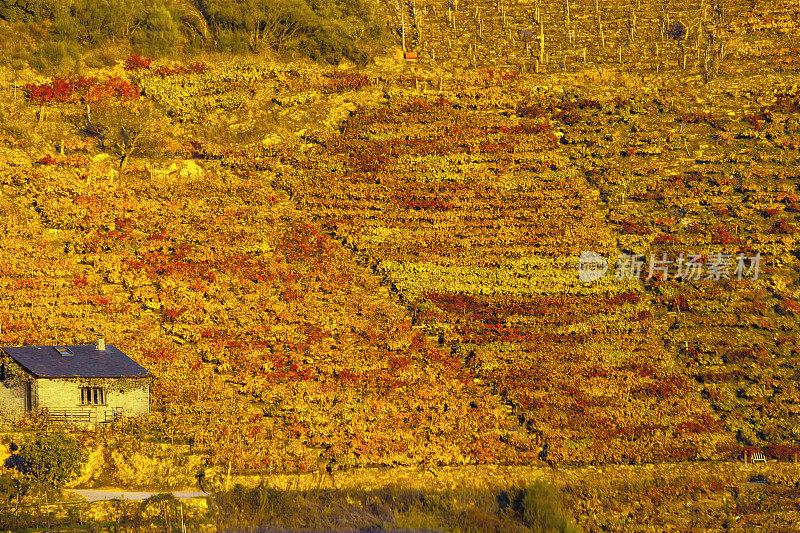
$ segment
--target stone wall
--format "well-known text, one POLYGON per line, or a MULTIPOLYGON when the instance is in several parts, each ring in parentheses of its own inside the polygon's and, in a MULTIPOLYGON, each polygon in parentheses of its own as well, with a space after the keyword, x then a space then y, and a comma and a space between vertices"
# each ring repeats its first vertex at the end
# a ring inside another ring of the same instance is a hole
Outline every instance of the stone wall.
POLYGON ((5 357, 5 361, 1 363, 5 365, 5 379, 0 382, 0 417, 13 419, 20 418, 26 414, 26 390, 27 384, 32 384, 34 378, 30 375, 11 359, 5 357))
POLYGON ((95 410, 99 415, 98 420, 103 420, 103 412, 121 408, 125 416, 140 416, 149 412, 149 379, 145 378, 56 378, 52 379, 37 379, 34 385, 34 408, 63 409, 88 409, 95 410), (81 387, 102 387, 105 391, 105 403, 100 405, 86 404, 81 403, 81 387))
POLYGON ((45 378, 35 379, 10 358, 5 358, 5 379, 0 382, 0 417, 7 419, 16 419, 25 416, 30 408, 33 412, 43 408, 54 410, 71 409, 87 409, 94 412, 93 420, 104 420, 106 410, 110 414, 113 410, 121 408, 124 416, 137 417, 149 413, 149 394, 150 382, 149 378, 59 378, 49 379, 45 378), (105 403, 100 405, 81 404, 81 387, 99 387, 105 389, 105 403), (31 389, 29 407, 27 403, 27 386, 31 389))

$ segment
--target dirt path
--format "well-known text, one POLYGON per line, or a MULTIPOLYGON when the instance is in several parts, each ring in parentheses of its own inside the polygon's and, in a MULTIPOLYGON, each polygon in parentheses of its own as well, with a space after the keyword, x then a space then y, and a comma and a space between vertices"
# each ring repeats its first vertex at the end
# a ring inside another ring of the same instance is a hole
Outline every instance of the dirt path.
MULTIPOLYGON (((70 492, 76 493, 90 502, 120 499, 124 500, 141 501, 160 493, 156 492, 134 491, 127 491, 120 489, 107 488, 109 489, 71 489, 70 492)), ((210 494, 198 491, 176 491, 171 493, 177 498, 181 500, 193 498, 209 496, 210 494)))

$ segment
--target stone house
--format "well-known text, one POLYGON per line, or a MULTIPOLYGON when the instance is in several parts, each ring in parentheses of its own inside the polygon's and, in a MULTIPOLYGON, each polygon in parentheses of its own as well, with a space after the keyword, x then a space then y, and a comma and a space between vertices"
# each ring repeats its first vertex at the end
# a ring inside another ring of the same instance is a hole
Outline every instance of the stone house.
POLYGON ((18 419, 30 413, 42 413, 50 420, 83 423, 107 422, 125 417, 137 417, 149 412, 150 373, 114 346, 107 345, 100 339, 96 345, 62 346, 33 346, 0 348, 0 416, 10 419, 18 419))

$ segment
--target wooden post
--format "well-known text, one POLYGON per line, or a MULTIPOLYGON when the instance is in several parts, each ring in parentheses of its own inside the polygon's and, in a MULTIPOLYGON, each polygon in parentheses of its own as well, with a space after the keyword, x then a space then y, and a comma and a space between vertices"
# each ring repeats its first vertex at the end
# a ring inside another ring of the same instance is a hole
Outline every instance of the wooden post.
POLYGON ((165 501, 163 505, 165 523, 167 532, 171 533, 171 526, 168 519, 167 512, 167 506, 165 501))
POLYGON ((418 41, 417 39, 418 45, 423 42, 422 31, 423 16, 423 12, 421 11, 420 11, 417 17, 417 27, 418 41))
POLYGON ((797 460, 798 454, 799 453, 795 452, 793 454, 793 463, 796 464, 797 464, 797 460))
POLYGON ((404 11, 401 12, 402 42, 402 49, 405 54, 406 51, 406 33, 405 22, 404 11))
POLYGON ((705 8, 704 1, 700 0, 700 11, 697 31, 696 40, 696 56, 699 61, 700 54, 700 48, 699 48, 701 32, 703 27, 705 16, 705 8))
POLYGON ((537 14, 538 15, 540 33, 539 38, 540 42, 539 59, 539 63, 544 64, 545 55, 545 47, 544 26, 542 17, 538 14, 538 7, 537 9, 537 14))
POLYGON ((744 453, 744 465, 747 466, 747 451, 745 448, 744 453))
POLYGON ((47 493, 45 490, 45 512, 47 516, 48 522, 48 529, 52 530, 52 528, 50 522, 49 502, 48 499, 47 493))
POLYGON ((605 40, 604 36, 602 18, 600 13, 599 4, 599 0, 595 0, 596 16, 599 28, 599 34, 601 42, 601 46, 605 49, 605 40))

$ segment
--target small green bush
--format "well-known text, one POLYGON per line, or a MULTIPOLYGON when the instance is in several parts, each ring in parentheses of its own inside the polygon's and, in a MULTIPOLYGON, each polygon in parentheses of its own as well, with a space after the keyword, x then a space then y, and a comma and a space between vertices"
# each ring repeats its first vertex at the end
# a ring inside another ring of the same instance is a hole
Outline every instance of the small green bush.
POLYGON ((77 44, 73 42, 63 41, 49 42, 44 44, 31 55, 28 61, 29 65, 37 71, 49 74, 57 73, 72 72, 77 71, 81 55, 81 47, 77 44))
POLYGON ((29 489, 28 483, 24 480, 18 478, 10 471, 0 475, 0 495, 3 499, 5 504, 10 507, 12 500, 22 499, 27 493, 29 489))
POLYGON ((219 508, 225 512, 226 521, 242 525, 272 526, 278 524, 284 527, 295 528, 305 527, 317 518, 308 503, 300 493, 294 493, 265 487, 247 488, 237 484, 231 491, 215 494, 215 502, 219 508))
POLYGON ((560 499, 550 486, 541 481, 537 481, 532 485, 519 491, 513 503, 513 509, 518 519, 535 533, 580 533, 580 528, 561 510, 560 499))
POLYGON ((364 64, 374 53, 374 45, 384 34, 380 20, 378 4, 373 0, 323 0, 312 2, 301 0, 202 0, 197 4, 216 36, 216 45, 219 50, 241 53, 245 51, 256 52, 269 48, 278 51, 296 50, 317 61, 337 63, 346 58, 364 64))
POLYGON ((175 20, 171 11, 164 5, 155 4, 149 11, 143 19, 141 27, 137 28, 131 39, 132 44, 139 53, 153 57, 168 55, 174 52, 182 40, 182 35, 179 22, 175 20))
POLYGON ((217 51, 238 54, 243 54, 249 52, 249 46, 248 37, 244 31, 239 31, 226 28, 220 28, 217 35, 216 44, 217 51))
POLYGON ((120 40, 129 38, 133 30, 142 24, 142 20, 149 11, 141 0, 75 0, 68 4, 61 4, 54 10, 54 31, 56 35, 64 39, 71 39, 87 44, 101 44, 111 40, 120 40))
POLYGON ((60 487, 79 472, 86 459, 85 452, 79 447, 75 438, 63 432, 58 433, 40 434, 28 438, 22 446, 19 453, 22 471, 42 485, 54 487, 60 487))

